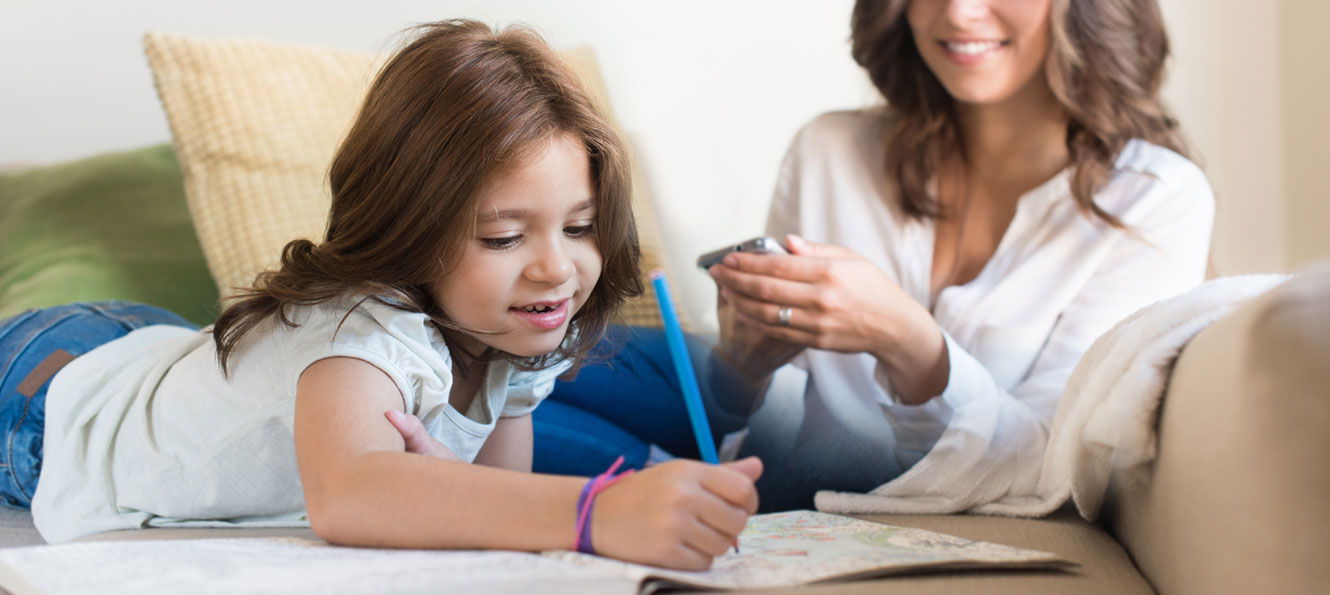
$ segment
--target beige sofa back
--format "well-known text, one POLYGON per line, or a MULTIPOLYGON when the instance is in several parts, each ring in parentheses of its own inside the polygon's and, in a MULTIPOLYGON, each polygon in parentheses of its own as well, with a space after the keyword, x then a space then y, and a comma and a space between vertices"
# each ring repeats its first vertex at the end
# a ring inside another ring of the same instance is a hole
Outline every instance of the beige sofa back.
POLYGON ((1330 267, 1330 263, 1285 282, 1204 331, 1187 346, 1176 365, 1161 414, 1159 458, 1146 477, 1116 477, 1109 493, 1112 527, 1155 589, 1165 594, 1202 593, 1323 593, 1330 589, 1330 267))

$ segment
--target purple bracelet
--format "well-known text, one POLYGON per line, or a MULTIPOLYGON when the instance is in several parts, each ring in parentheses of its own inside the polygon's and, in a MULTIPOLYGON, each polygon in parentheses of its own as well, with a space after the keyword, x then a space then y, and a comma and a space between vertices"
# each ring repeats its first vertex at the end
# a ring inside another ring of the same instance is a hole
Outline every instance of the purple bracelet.
MULTIPOLYGON (((576 547, 577 551, 594 555, 595 553, 591 540, 591 519, 589 513, 583 521, 579 522, 580 528, 576 542, 576 547)), ((579 521, 581 518, 581 512, 587 505, 587 501, 596 478, 592 478, 587 481, 582 490, 577 503, 577 510, 579 514, 579 521)))
POLYGON ((595 555, 591 537, 591 511, 594 505, 594 500, 599 493, 622 478, 632 474, 635 470, 629 469, 615 476, 615 472, 625 459, 620 455, 609 469, 593 478, 589 479, 582 489, 577 505, 576 550, 580 552, 595 555))

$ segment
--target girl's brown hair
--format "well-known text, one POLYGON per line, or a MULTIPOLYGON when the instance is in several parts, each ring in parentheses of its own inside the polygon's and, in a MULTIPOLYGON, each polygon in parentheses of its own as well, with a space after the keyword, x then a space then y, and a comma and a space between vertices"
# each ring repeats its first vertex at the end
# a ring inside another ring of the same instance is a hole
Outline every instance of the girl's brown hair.
POLYGON ((285 245, 279 270, 261 273, 252 287, 226 308, 213 326, 214 340, 223 371, 242 336, 273 315, 291 327, 287 307, 314 304, 349 295, 428 315, 456 353, 458 327, 433 298, 429 288, 461 253, 464 241, 472 234, 479 200, 487 185, 519 165, 526 156, 552 138, 567 134, 582 141, 589 157, 596 209, 593 227, 603 266, 599 281, 571 323, 578 332, 556 352, 533 358, 518 358, 490 349, 455 361, 509 357, 522 369, 542 368, 559 359, 583 360, 625 300, 641 293, 638 240, 630 201, 630 174, 623 142, 583 89, 578 79, 536 33, 522 27, 495 31, 476 21, 452 20, 414 26, 412 38, 381 68, 330 168, 332 202, 325 237, 319 245, 301 238, 285 245))
MULTIPOLYGON (((1108 181, 1117 156, 1130 139, 1137 138, 1188 155, 1176 121, 1160 103, 1159 93, 1169 46, 1162 18, 1156 0, 1052 0, 1050 19, 1050 46, 1044 69, 1054 95, 1070 119, 1065 140, 1073 170, 1071 185, 1073 196, 1081 210, 1119 228, 1122 222, 1093 203, 1093 194, 1108 181)), ((912 217, 935 218, 943 214, 938 201, 925 190, 944 158, 961 150, 952 98, 919 55, 905 12, 910 0, 857 0, 851 19, 852 55, 884 97, 890 124, 885 164, 890 179, 896 184, 904 211, 912 217)))

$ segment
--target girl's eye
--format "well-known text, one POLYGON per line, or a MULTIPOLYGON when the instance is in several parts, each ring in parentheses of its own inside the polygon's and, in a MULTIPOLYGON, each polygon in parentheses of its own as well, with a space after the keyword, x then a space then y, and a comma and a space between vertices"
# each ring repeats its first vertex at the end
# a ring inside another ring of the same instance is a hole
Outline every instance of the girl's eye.
POLYGON ((494 238, 481 238, 481 242, 488 248, 496 250, 501 250, 510 248, 516 246, 521 239, 522 235, 509 236, 494 238))
POLYGON ((564 230, 567 235, 574 238, 581 237, 593 232, 593 225, 588 224, 588 225, 564 227, 564 230))

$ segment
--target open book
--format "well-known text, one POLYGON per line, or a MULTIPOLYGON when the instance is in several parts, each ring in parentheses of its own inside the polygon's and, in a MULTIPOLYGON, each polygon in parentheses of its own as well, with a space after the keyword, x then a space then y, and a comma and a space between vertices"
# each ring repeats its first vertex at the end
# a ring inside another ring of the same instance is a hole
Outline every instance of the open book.
POLYGON ((333 593, 395 592, 580 593, 648 593, 664 586, 712 589, 750 589, 938 570, 1005 567, 1036 568, 1056 567, 1068 564, 1051 554, 810 511, 795 511, 753 516, 740 539, 740 553, 731 552, 717 559, 711 570, 696 572, 665 570, 567 551, 544 552, 383 550, 336 547, 317 540, 301 538, 237 538, 229 539, 102 541, 0 550, 0 586, 17 595, 94 592, 101 593, 195 592, 262 593, 318 592, 333 593))

